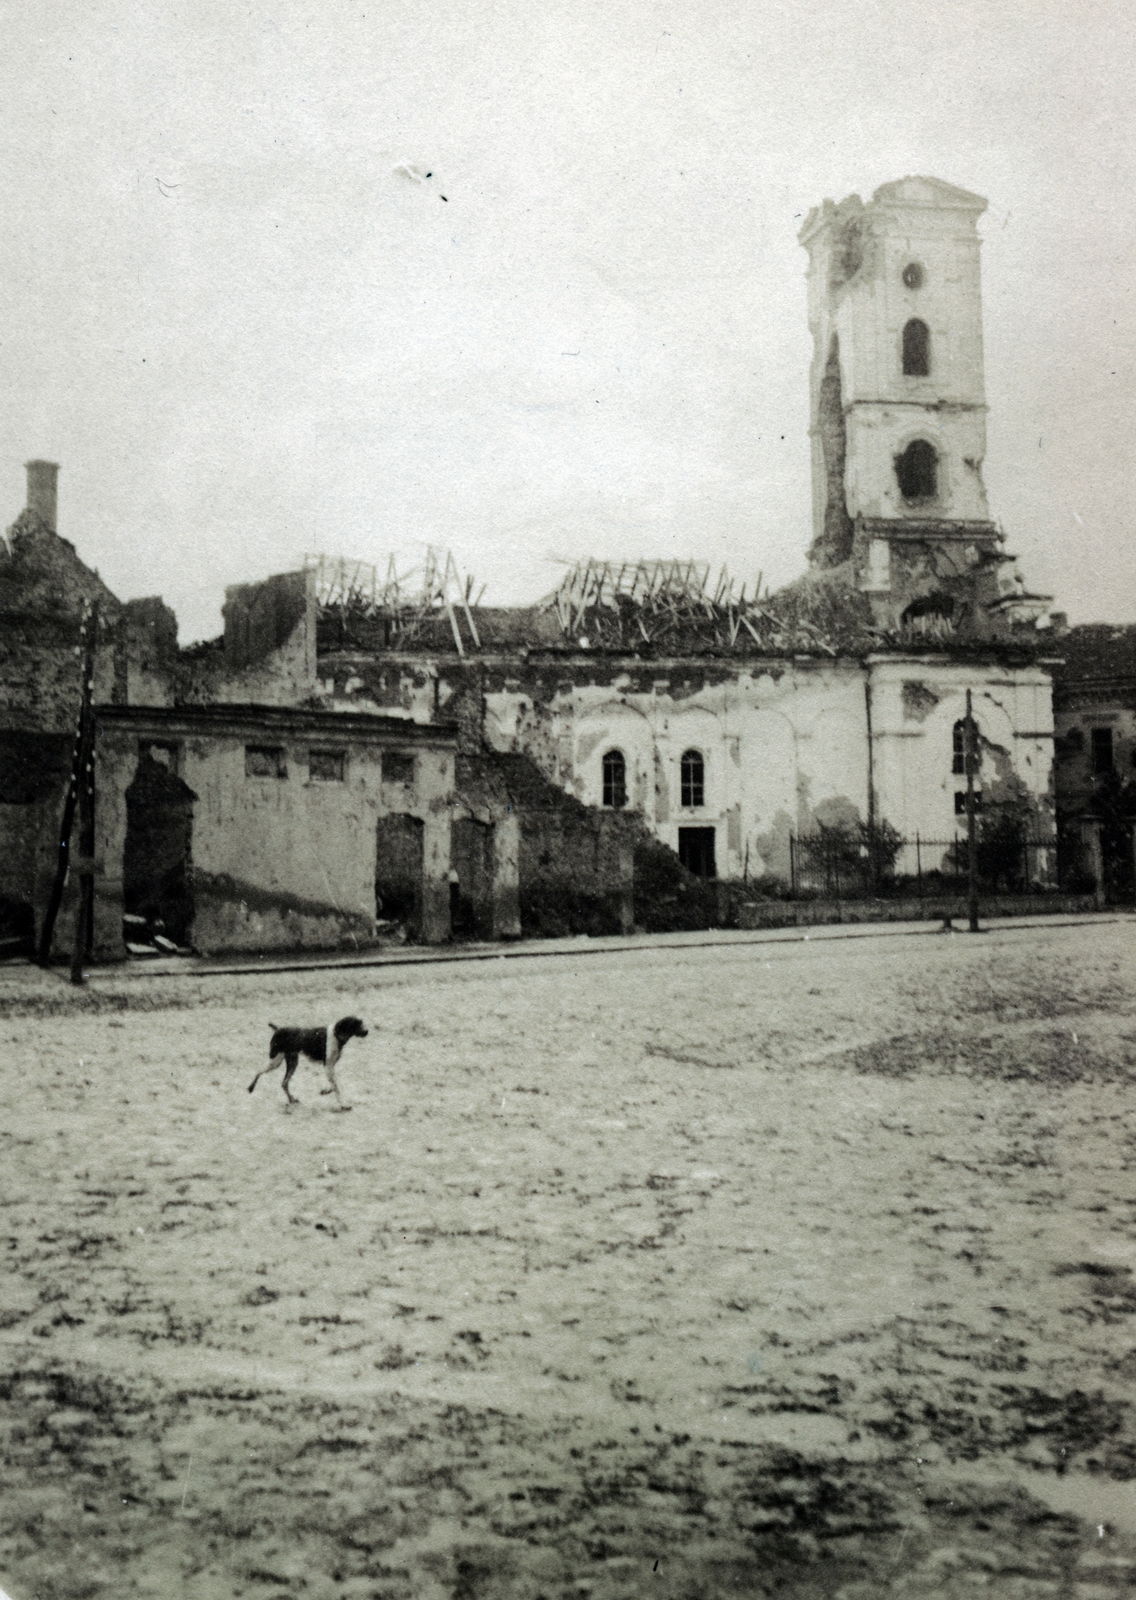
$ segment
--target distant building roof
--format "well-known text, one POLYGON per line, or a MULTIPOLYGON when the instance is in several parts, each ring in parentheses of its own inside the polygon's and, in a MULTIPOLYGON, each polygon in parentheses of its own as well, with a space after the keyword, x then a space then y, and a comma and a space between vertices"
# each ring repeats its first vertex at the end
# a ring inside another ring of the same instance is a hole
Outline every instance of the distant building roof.
POLYGON ((1054 682, 1061 688, 1071 688, 1084 683, 1136 679, 1136 624, 1097 624, 1079 625, 1053 641, 1053 655, 1063 657, 1062 664, 1054 670, 1054 682))

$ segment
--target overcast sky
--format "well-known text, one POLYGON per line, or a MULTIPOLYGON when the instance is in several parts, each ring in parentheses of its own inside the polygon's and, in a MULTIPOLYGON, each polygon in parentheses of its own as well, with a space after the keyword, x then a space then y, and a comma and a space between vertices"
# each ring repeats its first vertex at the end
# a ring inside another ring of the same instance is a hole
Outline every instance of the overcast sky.
POLYGON ((830 0, 775 5, 679 0, 318 0, 39 0, 6 8, 0 75, 5 145, 0 263, 0 521, 10 523, 24 504, 24 460, 39 456, 60 461, 60 529, 122 597, 160 593, 178 610, 183 641, 219 632, 224 585, 296 566, 307 550, 412 566, 428 541, 448 547, 499 603, 535 598, 556 584, 554 557, 694 555, 777 586, 802 571, 810 535, 805 254, 795 237, 810 206, 911 173, 929 173, 989 197, 982 223, 990 501, 1032 588, 1051 590, 1074 620, 1136 620, 1133 501, 1136 21, 1126 0, 830 0))

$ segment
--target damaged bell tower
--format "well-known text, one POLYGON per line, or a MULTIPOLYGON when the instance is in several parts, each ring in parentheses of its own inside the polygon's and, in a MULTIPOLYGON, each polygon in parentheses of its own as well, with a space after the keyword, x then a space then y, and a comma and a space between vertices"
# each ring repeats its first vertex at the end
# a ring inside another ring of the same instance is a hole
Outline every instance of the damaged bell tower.
POLYGON ((981 471, 985 449, 985 402, 978 219, 987 206, 983 198, 934 178, 909 176, 878 188, 867 205, 855 194, 837 205, 828 199, 809 214, 799 238, 809 253, 809 321, 815 344, 810 379, 814 530, 809 562, 815 568, 846 568, 851 582, 870 597, 877 624, 905 631, 922 618, 944 633, 986 637, 1003 632, 1008 622, 1035 619, 1045 604, 1033 605, 1007 570, 1015 558, 1004 554, 1000 532, 991 520, 981 471))

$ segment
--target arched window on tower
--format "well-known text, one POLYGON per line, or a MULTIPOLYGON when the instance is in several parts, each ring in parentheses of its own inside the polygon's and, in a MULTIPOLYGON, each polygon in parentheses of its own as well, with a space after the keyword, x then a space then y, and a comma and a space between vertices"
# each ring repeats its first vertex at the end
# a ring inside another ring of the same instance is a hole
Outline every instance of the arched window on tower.
POLYGON ((627 805, 626 774, 626 765, 623 753, 617 749, 611 749, 604 755, 602 763, 602 802, 605 807, 620 809, 627 805))
POLYGON ((902 357, 904 375, 927 376, 930 370, 930 332, 926 323, 920 319, 916 318, 908 321, 903 330, 902 357))
POLYGON ((704 763, 702 755, 696 750, 690 749, 682 754, 680 768, 681 805, 685 808, 700 807, 704 805, 704 763))
POLYGON ((906 500, 920 500, 934 498, 937 493, 937 457, 933 446, 926 440, 917 439, 911 442, 896 460, 896 473, 901 493, 906 500))

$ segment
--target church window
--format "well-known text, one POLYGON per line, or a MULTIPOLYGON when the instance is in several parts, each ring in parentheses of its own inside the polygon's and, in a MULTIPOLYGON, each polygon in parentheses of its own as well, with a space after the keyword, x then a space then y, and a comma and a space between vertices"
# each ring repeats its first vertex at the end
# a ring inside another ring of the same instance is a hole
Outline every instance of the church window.
POLYGON ((681 757, 680 772, 681 804, 685 809, 704 806, 704 763, 702 755, 697 750, 687 750, 681 757))
POLYGON ((930 370, 930 331, 926 323, 920 319, 914 318, 906 323, 903 332, 902 350, 903 370, 904 375, 927 376, 930 370))
POLYGON ((604 754, 602 765, 602 802, 604 806, 617 809, 625 807, 627 803, 626 774, 626 765, 623 753, 616 748, 604 754))
POLYGON ((937 457, 933 446, 925 440, 913 440, 896 460, 896 469, 899 487, 906 500, 932 499, 937 494, 937 457))
POLYGON ((924 272, 922 266, 916 262, 909 262, 904 267, 902 273, 902 281, 909 289, 917 289, 921 287, 924 281, 924 272))
MULTIPOLYGON (((952 772, 956 775, 965 775, 967 746, 966 718, 955 721, 953 729, 953 749, 952 772)), ((975 724, 974 735, 975 739, 974 762, 974 770, 976 781, 978 781, 981 762, 981 754, 977 724, 975 724)))

